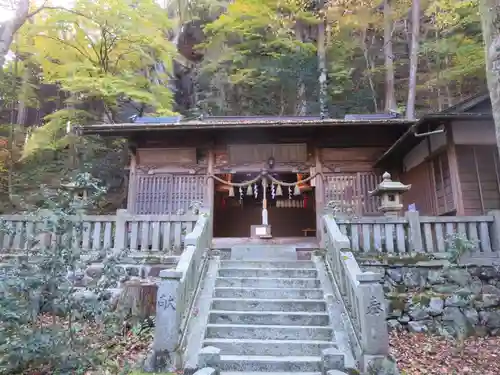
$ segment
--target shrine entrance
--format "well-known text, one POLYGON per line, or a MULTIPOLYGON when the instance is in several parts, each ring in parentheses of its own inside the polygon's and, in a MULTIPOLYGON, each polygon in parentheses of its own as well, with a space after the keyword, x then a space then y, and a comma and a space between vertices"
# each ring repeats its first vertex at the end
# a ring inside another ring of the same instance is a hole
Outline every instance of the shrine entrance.
POLYGON ((315 189, 309 174, 272 172, 267 176, 260 178, 258 173, 249 173, 221 174, 216 176, 215 183, 214 216, 214 237, 250 237, 250 226, 263 224, 263 207, 268 211, 264 214, 272 230, 272 237, 316 237, 315 189))

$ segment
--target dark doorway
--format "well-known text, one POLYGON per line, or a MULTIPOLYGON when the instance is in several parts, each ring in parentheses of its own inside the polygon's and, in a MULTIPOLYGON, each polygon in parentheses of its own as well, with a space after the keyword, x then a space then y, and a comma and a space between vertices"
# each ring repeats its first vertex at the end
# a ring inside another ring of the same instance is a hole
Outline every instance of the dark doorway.
MULTIPOLYGON (((272 228, 272 237, 290 237, 315 236, 316 223, 315 200, 315 190, 309 183, 300 185, 300 195, 294 195, 294 188, 282 187, 282 196, 277 195, 278 191, 277 187, 268 186, 265 193, 267 198, 268 220, 272 228)), ((234 197, 230 192, 229 186, 216 181, 215 189, 214 212, 214 237, 250 237, 250 225, 257 225, 262 223, 262 206, 263 194, 261 180, 252 186, 252 195, 247 188, 234 188, 234 197)), ((286 173, 273 173, 274 177, 280 181, 291 183, 307 178, 308 174, 286 173)), ((218 175, 226 181, 239 182, 252 180, 259 174, 255 173, 239 173, 230 175, 218 175)))

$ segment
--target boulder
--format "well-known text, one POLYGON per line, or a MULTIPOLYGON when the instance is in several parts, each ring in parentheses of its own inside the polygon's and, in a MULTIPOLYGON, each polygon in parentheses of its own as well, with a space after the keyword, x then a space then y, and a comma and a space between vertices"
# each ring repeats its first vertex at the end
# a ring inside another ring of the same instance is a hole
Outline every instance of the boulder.
POLYGON ((413 306, 408 313, 410 317, 413 321, 420 321, 429 318, 429 315, 427 311, 426 312, 426 307, 414 306, 413 306))
POLYGON ((427 275, 427 281, 432 285, 439 284, 443 284, 445 281, 444 274, 442 270, 429 270, 428 274, 427 275))
POLYGON ((442 314, 444 307, 444 301, 439 297, 431 297, 428 305, 426 309, 429 315, 433 316, 437 316, 441 314, 442 314))
POLYGON ((413 288, 417 287, 421 287, 425 285, 426 276, 424 277, 423 278, 422 271, 424 271, 419 269, 413 268, 415 269, 405 269, 404 273, 403 274, 403 284, 408 287, 413 288))
POLYGON ((397 283, 401 283, 403 279, 403 274, 400 268, 389 268, 391 269, 387 269, 386 273, 390 279, 397 283))
POLYGON ((496 329, 500 328, 500 311, 480 311, 479 314, 480 323, 490 329, 496 329))
POLYGON ((462 312, 466 318, 469 323, 473 326, 477 325, 479 322, 479 315, 476 309, 472 308, 464 308, 463 310, 462 308, 462 312))
POLYGON ((447 269, 444 274, 445 274, 445 278, 455 284, 457 284, 463 287, 470 285, 472 281, 472 277, 468 271, 464 269, 458 268, 450 268, 452 269, 447 269))
POLYGON ((402 328, 402 326, 400 322, 396 319, 390 319, 388 320, 387 321, 387 325, 389 330, 401 330, 402 328))
POLYGON ((445 304, 445 306, 450 307, 464 307, 468 305, 473 301, 474 297, 474 296, 471 290, 467 288, 462 288, 454 293, 446 299, 445 304))
POLYGON ((417 333, 421 333, 428 332, 429 329, 428 324, 431 323, 427 320, 423 320, 419 321, 410 321, 408 324, 408 330, 411 332, 417 333))
POLYGON ((445 307, 442 317, 443 325, 451 327, 454 331, 457 336, 462 337, 466 337, 471 331, 471 326, 469 322, 465 316, 458 307, 445 307))
POLYGON ((401 316, 398 320, 401 324, 408 324, 410 320, 410 317, 407 315, 405 314, 401 316))

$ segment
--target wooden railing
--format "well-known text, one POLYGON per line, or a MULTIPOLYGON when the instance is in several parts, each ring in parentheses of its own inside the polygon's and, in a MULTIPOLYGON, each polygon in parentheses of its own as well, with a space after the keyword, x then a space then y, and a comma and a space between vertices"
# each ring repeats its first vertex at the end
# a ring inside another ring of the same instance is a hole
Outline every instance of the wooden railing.
POLYGON ((326 253, 326 261, 331 270, 331 274, 334 279, 348 314, 354 334, 350 341, 354 344, 354 351, 358 360, 363 363, 363 356, 381 356, 385 357, 388 353, 389 347, 383 287, 381 283, 383 275, 372 272, 362 272, 350 250, 350 241, 340 230, 332 214, 323 215, 323 228, 326 253))
POLYGON ((201 280, 203 280, 206 269, 206 261, 212 238, 211 227, 211 217, 208 211, 202 211, 194 229, 185 239, 186 249, 182 254, 174 270, 164 270, 160 272, 161 280, 158 291, 156 315, 155 335, 153 349, 157 355, 164 353, 170 355, 180 347, 189 317, 201 280))
MULTIPOLYGON (((180 253, 184 245, 186 235, 191 232, 198 218, 196 214, 176 215, 136 215, 130 214, 125 210, 118 210, 116 215, 78 215, 69 218, 74 222, 71 238, 71 246, 87 250, 96 251, 110 249, 127 249, 133 251, 161 251, 167 253, 180 253)), ((52 234, 47 236, 44 229, 53 218, 49 212, 36 215, 8 215, 0 216, 2 223, 0 230, 0 250, 27 250, 37 246, 48 246, 54 239, 52 234)))
POLYGON ((448 251, 451 245, 449 241, 455 234, 457 238, 468 241, 473 253, 485 255, 500 251, 500 211, 494 211, 490 215, 473 217, 465 216, 443 216, 437 217, 419 216, 418 212, 408 212, 402 217, 384 217, 338 218, 336 221, 341 232, 349 238, 352 250, 362 252, 369 252, 374 251, 398 254, 416 252, 424 252, 431 253, 448 251))

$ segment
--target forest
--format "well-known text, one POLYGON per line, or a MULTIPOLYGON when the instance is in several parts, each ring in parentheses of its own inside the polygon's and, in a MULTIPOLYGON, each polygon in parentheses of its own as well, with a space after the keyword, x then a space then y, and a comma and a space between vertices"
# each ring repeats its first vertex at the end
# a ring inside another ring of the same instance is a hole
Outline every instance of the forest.
POLYGON ((341 119, 345 114, 394 112, 411 119, 446 108, 467 97, 487 90, 483 30, 493 30, 485 35, 490 39, 496 36, 494 12, 480 9, 493 9, 494 1, 463 0, 234 0, 157 1, 75 0, 70 7, 62 0, 1 0, 0 53, 3 68, 0 72, 0 137, 0 184, 4 211, 19 211, 36 204, 37 198, 32 186, 52 185, 75 170, 89 170, 105 181, 115 194, 102 210, 114 210, 122 204, 126 184, 122 166, 127 162, 127 151, 123 142, 80 137, 74 129, 83 124, 124 122, 141 115, 159 116, 179 113, 186 119, 207 115, 317 115, 341 119))

